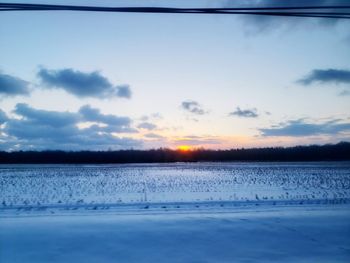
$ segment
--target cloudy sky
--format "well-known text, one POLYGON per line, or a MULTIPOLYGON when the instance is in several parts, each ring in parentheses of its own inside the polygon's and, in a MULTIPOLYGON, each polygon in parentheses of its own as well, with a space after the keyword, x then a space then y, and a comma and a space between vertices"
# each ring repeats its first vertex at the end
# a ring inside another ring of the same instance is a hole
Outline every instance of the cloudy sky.
MULTIPOLYGON (((180 145, 220 149, 243 147, 280 146, 333 143, 350 140, 350 21, 325 20, 297 18, 269 18, 223 15, 131 14, 58 12, 1 12, 0 20, 0 150, 36 149, 91 150, 122 149, 145 149, 163 147, 175 148, 180 145)), ((186 7, 191 6, 214 7, 234 6, 239 2, 246 6, 289 5, 304 3, 317 4, 350 4, 347 0, 278 1, 274 0, 248 1, 178 1, 72 1, 55 1, 60 4, 142 5, 186 7)), ((26 2, 50 3, 54 1, 26 1, 26 2)))

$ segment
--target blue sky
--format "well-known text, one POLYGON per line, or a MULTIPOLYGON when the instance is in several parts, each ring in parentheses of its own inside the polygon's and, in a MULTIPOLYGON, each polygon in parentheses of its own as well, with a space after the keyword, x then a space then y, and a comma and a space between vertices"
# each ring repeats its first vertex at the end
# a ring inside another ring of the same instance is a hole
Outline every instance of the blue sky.
MULTIPOLYGON (((350 21, 322 21, 316 19, 284 18, 265 19, 233 16, 194 15, 77 13, 73 12, 3 12, 0 16, 1 47, 0 52, 0 149, 6 150, 27 149, 109 149, 173 147, 180 145, 192 145, 196 147, 217 148, 277 146, 318 143, 333 143, 350 138, 350 21)), ((147 1, 148 5, 167 6, 229 6, 234 1, 147 1)), ((55 1, 67 4, 146 5, 143 1, 55 1)), ((266 5, 282 1, 241 1, 251 5, 266 5)), ((321 4, 337 3, 341 1, 310 1, 321 4)), ((45 3, 49 1, 26 1, 45 3)))

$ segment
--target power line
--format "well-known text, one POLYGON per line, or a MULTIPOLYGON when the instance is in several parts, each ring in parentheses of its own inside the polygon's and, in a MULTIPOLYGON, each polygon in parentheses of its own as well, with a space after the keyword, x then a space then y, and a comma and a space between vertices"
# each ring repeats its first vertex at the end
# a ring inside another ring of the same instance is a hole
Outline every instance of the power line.
POLYGON ((104 12, 127 13, 159 13, 172 14, 212 14, 249 15, 272 16, 299 17, 322 18, 350 19, 350 6, 305 6, 283 7, 248 7, 226 8, 179 8, 157 7, 121 7, 99 6, 64 5, 38 4, 8 3, 0 3, 0 11, 68 11, 91 12, 104 12))

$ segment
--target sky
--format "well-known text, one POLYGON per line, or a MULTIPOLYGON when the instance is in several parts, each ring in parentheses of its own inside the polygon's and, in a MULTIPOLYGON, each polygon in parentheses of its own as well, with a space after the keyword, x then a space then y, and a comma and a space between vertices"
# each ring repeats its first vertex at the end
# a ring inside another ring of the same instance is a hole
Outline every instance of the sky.
MULTIPOLYGON (((297 18, 277 18, 222 15, 84 13, 66 12, 0 12, 0 150, 92 150, 145 149, 164 147, 175 148, 184 145, 214 149, 219 149, 336 143, 350 140, 350 21, 328 20, 297 18)), ((348 0, 279 1, 275 0, 215 1, 140 1, 37 1, 25 3, 46 3, 120 6, 209 7, 287 5, 306 3, 323 5, 350 4, 348 0)))

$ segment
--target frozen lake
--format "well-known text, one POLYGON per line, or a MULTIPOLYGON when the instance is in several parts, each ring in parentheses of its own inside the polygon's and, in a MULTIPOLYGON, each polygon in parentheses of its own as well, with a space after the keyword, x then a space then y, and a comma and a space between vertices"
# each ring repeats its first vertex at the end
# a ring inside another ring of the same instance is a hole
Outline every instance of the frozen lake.
POLYGON ((350 262, 350 162, 326 163, 201 163, 113 165, 84 166, 80 165, 0 165, 0 262, 8 263, 19 262, 37 263, 54 262, 238 262, 350 262))

